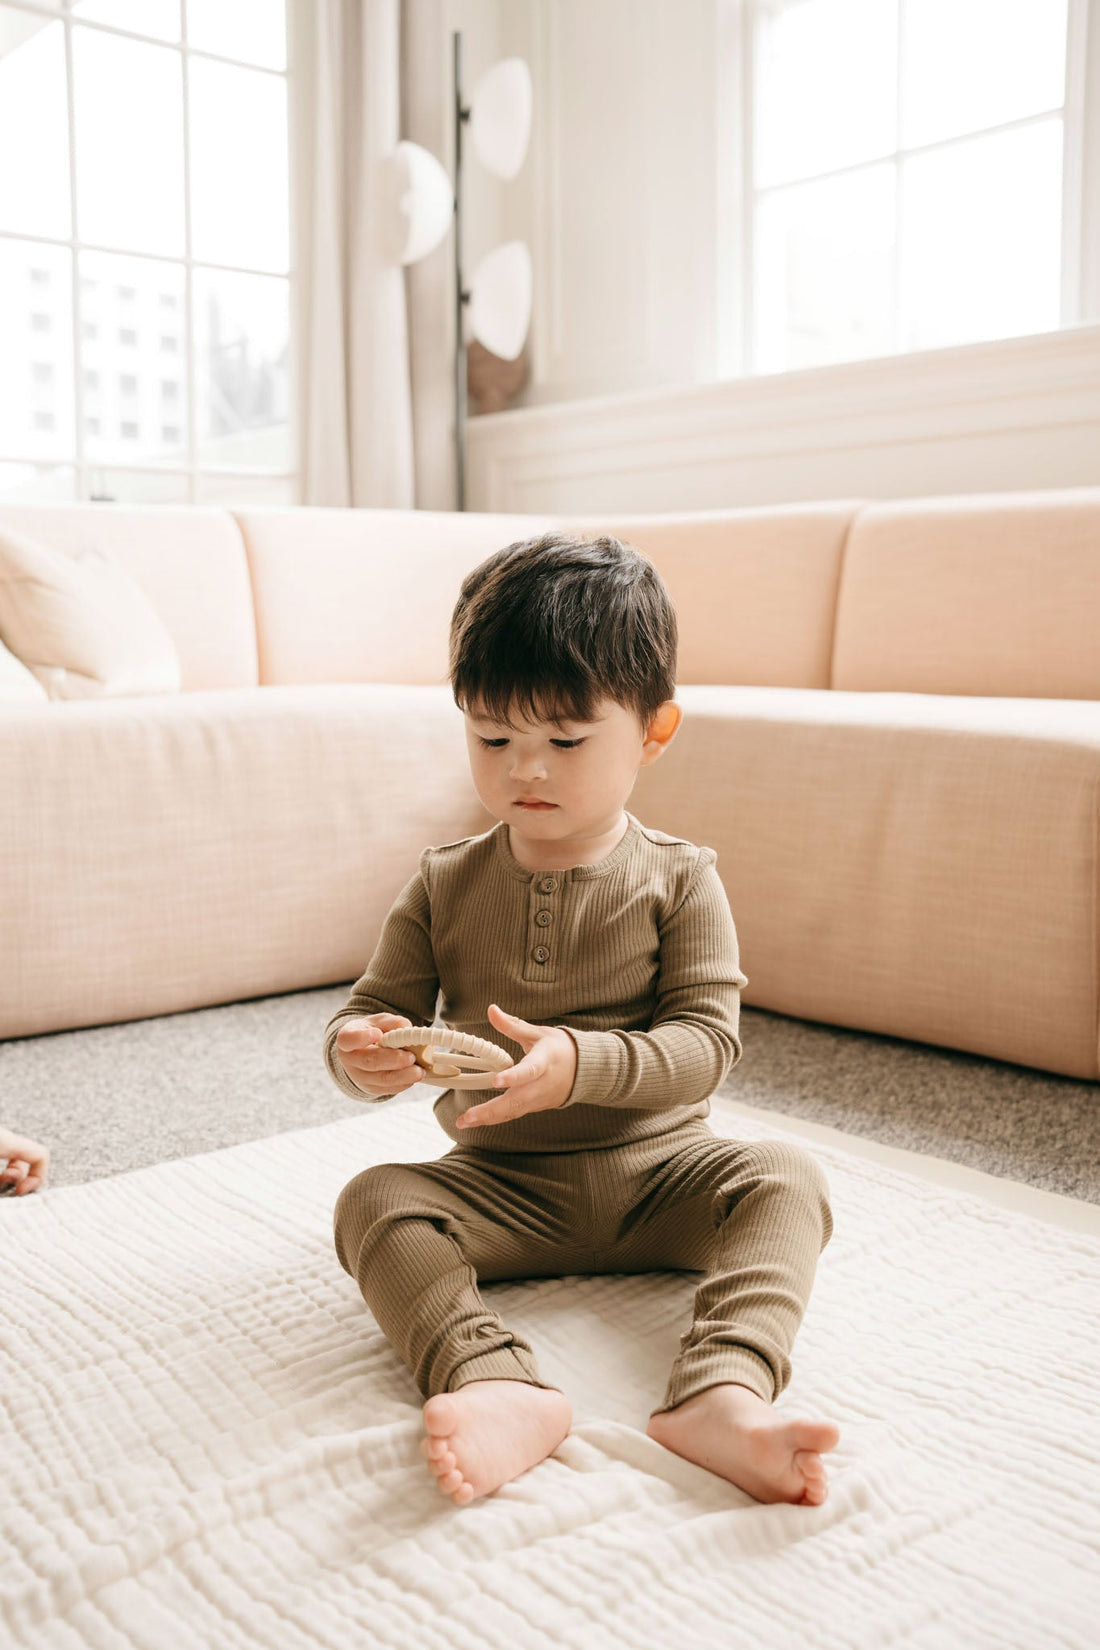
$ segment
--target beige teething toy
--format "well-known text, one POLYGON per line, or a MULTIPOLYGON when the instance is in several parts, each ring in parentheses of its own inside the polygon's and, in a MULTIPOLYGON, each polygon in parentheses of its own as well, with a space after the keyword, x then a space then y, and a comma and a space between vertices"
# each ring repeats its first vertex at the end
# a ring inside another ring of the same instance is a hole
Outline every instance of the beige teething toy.
POLYGON ((417 1063, 424 1068, 423 1082, 455 1089, 481 1089, 492 1086, 486 1079, 512 1066, 514 1062, 504 1050, 486 1040, 441 1026, 426 1027, 400 1027, 383 1034, 379 1047, 415 1049, 417 1063))

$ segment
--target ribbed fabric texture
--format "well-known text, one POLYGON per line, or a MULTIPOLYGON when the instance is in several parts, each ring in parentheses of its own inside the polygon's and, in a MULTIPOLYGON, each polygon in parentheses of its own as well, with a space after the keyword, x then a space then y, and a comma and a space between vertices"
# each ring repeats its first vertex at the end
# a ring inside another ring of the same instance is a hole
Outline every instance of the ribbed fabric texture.
POLYGON ((710 1096, 741 1053, 738 1031, 740 972, 735 931, 713 851, 647 828, 631 815, 619 846, 595 864, 535 873, 512 855, 506 825, 446 847, 427 849, 387 919, 370 965, 326 1030, 325 1055, 330 1073, 345 1092, 366 1099, 336 1059, 335 1034, 353 1016, 392 1011, 421 1026, 435 1020, 509 1047, 486 1019, 490 1001, 533 1023, 563 1025, 578 1045, 575 1087, 565 1105, 461 1136, 453 1119, 483 1091, 445 1092, 434 1109, 457 1146, 436 1162, 372 1166, 344 1187, 334 1216, 337 1254, 426 1397, 478 1380, 513 1379, 541 1385, 532 1347, 485 1305, 478 1280, 675 1269, 706 1271, 661 1407, 671 1408, 715 1383, 738 1382, 770 1401, 790 1379, 790 1349, 807 1303, 818 1255, 833 1229, 824 1175, 806 1152, 773 1143, 746 1145, 715 1137, 705 1125, 710 1096))
MULTIPOLYGON (((735 930, 713 850, 655 831, 628 814, 628 829, 616 849, 595 864, 537 873, 519 864, 510 851, 507 824, 451 845, 424 850, 419 867, 390 910, 369 966, 325 1031, 325 1059, 332 1077, 347 1094, 373 1101, 346 1075, 336 1055, 335 1036, 346 1020, 371 1013, 397 1013, 422 1026, 440 1021, 498 1044, 517 1060, 523 1051, 494 1028, 486 1017, 490 1001, 531 1023, 562 1025, 577 1043, 578 1065, 573 1091, 564 1106, 477 1130, 479 1147, 495 1151, 570 1151, 649 1138, 709 1113, 709 1098, 740 1056, 738 991, 748 983, 739 967, 735 930)), ((435 1114, 452 1140, 466 1142, 453 1119, 492 1091, 444 1091, 435 1114)))
POLYGON ((542 1385, 531 1345, 488 1307, 477 1289, 478 1280, 677 1269, 707 1272, 695 1293, 693 1319, 672 1366, 661 1408, 671 1408, 715 1383, 737 1382, 771 1401, 790 1380, 790 1349, 807 1305, 818 1255, 833 1231, 825 1177, 813 1159, 797 1147, 775 1142, 747 1144, 715 1137, 696 1121, 627 1146, 572 1153, 497 1154, 459 1147, 434 1163, 378 1165, 360 1173, 343 1190, 335 1214, 335 1248, 384 1332, 404 1359, 425 1398, 479 1379, 514 1379, 542 1385))

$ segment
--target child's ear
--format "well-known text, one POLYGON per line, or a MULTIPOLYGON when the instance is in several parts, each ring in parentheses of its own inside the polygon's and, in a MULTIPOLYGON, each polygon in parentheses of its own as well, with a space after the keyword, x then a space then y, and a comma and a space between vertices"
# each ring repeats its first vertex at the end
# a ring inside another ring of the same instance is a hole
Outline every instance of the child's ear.
POLYGON ((660 705, 647 726, 643 747, 642 765, 647 765, 657 760, 668 747, 679 728, 683 717, 682 708, 672 700, 667 700, 660 705))

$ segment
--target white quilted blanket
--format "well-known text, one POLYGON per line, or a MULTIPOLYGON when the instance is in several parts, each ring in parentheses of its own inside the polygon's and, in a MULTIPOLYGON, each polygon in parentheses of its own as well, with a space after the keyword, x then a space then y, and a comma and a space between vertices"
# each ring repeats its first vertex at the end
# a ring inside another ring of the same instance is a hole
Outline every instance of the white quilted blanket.
MULTIPOLYGON (((347 1121, 1 1206, 0 1364, 4 1398, 0 1505, 0 1642, 5 1650, 154 1649, 591 1650, 705 1647, 1087 1650, 1100 1632, 1100 1381, 1100 1242, 824 1147, 812 1148, 829 1175, 836 1220, 781 1404, 840 1422, 824 1507, 765 1506, 647 1440, 643 1429, 686 1321, 695 1275, 577 1278, 489 1286, 487 1293, 533 1339, 544 1372, 572 1397, 577 1425, 555 1456, 493 1496, 461 1510, 439 1495, 419 1453, 418 1395, 331 1252, 330 1211, 341 1184, 366 1162, 434 1157, 446 1146, 424 1102, 373 1109, 347 1121)), ((712 1127, 743 1138, 796 1138, 715 1105, 712 1127)))

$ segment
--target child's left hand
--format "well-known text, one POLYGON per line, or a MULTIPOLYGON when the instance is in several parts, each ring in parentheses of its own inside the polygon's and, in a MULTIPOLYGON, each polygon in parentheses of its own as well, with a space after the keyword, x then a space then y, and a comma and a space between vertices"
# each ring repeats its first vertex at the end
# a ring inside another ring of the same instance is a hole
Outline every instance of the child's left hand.
POLYGON ((575 1078, 577 1063, 576 1043, 563 1028, 534 1025, 508 1014, 495 1004, 490 1004, 488 1014, 493 1026, 521 1045, 526 1053, 516 1065, 496 1075, 491 1085, 508 1091, 498 1097, 474 1106, 457 1117, 456 1125, 461 1128, 503 1123, 532 1112, 557 1108, 569 1098, 575 1078))

